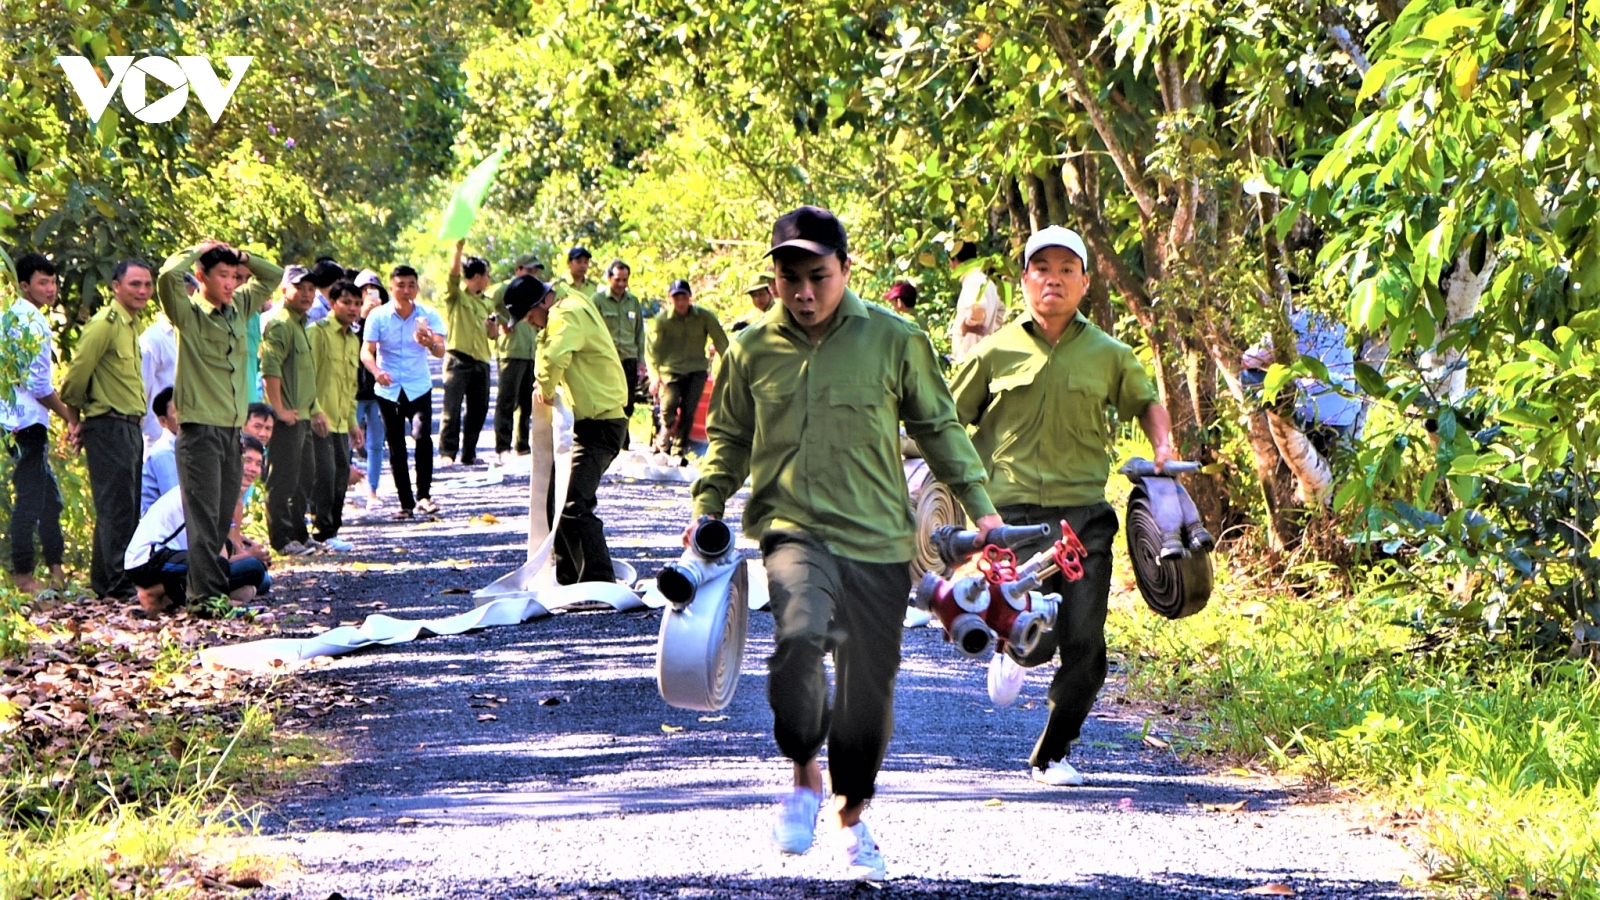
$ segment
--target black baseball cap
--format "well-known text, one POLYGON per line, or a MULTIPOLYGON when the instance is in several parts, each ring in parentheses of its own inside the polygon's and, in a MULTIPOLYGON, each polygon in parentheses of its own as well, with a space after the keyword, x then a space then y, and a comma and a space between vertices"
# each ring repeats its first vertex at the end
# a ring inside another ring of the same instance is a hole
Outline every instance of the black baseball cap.
POLYGON ((773 225, 771 247, 767 256, 778 250, 792 247, 822 256, 849 252, 845 229, 830 210, 812 206, 802 206, 779 218, 773 225))
POLYGON ((513 322, 521 321, 533 307, 542 302, 550 293, 550 286, 533 276, 523 275, 513 279, 507 287, 504 299, 505 304, 513 322))
POLYGON ((685 279, 679 279, 672 282, 668 291, 669 296, 681 293, 692 294, 693 293, 689 284, 685 279))
POLYGON ((568 262, 583 258, 592 258, 592 254, 584 247, 580 246, 576 246, 569 249, 567 256, 568 262))

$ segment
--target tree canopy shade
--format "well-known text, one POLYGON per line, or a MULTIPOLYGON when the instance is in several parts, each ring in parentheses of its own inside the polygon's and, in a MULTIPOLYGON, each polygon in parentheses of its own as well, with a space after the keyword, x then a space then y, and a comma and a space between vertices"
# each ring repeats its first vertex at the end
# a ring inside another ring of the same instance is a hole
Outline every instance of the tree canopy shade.
POLYGON ((530 250, 549 255, 575 243, 633 262, 636 288, 649 297, 684 276, 715 309, 741 311, 773 217, 802 202, 834 207, 850 228, 862 295, 911 279, 935 318, 953 308, 959 276, 981 268, 1011 297, 1022 240, 1038 226, 1067 223, 1087 238, 1093 279, 1086 312, 1146 355, 1174 417, 1182 453, 1206 464, 1193 490, 1215 528, 1281 562, 1296 553, 1380 559, 1452 620, 1600 622, 1600 577, 1590 541, 1595 527, 1594 337, 1597 289, 1595 99, 1600 0, 1307 4, 1290 0, 1126 0, 1047 6, 1011 0, 949 3, 821 0, 811 4, 482 0, 441 7, 410 0, 318 6, 300 0, 198 5, 86 0, 69 13, 48 4, 11 5, 2 23, 11 76, 0 102, 0 234, 7 249, 45 249, 65 264, 69 291, 94 305, 118 256, 156 255, 210 233, 251 242, 291 259, 326 252, 370 266, 403 260, 442 272, 441 209, 469 170, 503 147, 500 175, 464 234, 497 267, 530 250), (255 54, 256 61, 220 122, 196 109, 161 127, 112 112, 92 127, 52 62, 61 54, 255 54), (1331 443, 1292 414, 1297 383, 1331 377, 1321 357, 1299 354, 1292 322, 1308 313, 1346 329, 1364 411, 1357 428, 1331 443), (1257 390, 1241 356, 1270 334, 1272 363, 1257 390), (1463 573, 1455 591, 1438 590, 1440 566, 1463 573))

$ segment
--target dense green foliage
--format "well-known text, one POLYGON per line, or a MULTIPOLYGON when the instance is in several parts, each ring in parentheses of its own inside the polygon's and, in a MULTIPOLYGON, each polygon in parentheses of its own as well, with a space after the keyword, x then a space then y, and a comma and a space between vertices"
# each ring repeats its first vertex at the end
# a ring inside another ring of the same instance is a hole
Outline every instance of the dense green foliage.
MULTIPOLYGON (((500 146, 508 157, 468 243, 502 274, 528 249, 556 263, 572 243, 633 263, 634 291, 651 298, 680 276, 728 320, 742 315, 773 216, 803 201, 835 208, 852 231, 856 290, 870 299, 902 277, 918 283, 935 323, 953 309, 958 275, 981 268, 1012 294, 1021 240, 1041 224, 1069 223, 1088 239, 1095 281, 1085 311, 1148 358, 1174 419, 1182 453, 1207 464, 1191 488, 1236 560, 1280 571, 1312 559, 1361 598, 1346 609, 1273 610, 1254 650, 1216 637, 1224 669, 1189 698, 1217 711, 1215 741, 1244 732, 1326 775, 1444 790, 1430 773, 1471 771, 1513 809, 1546 791, 1593 798, 1593 760, 1510 767, 1444 734, 1473 735, 1478 711, 1500 703, 1559 737, 1594 720, 1590 669, 1552 668, 1553 703, 1573 706, 1567 718, 1516 688, 1525 657, 1594 656, 1600 640, 1598 367, 1600 363, 1600 107, 1600 0, 1381 0, 1344 7, 1279 0, 1107 0, 1065 5, 820 0, 812 4, 523 0, 220 3, 6 0, 0 19, 0 249, 48 252, 64 266, 67 307, 81 315, 101 301, 112 263, 127 254, 158 258, 206 235, 247 244, 289 262, 326 252, 369 268, 412 261, 436 289, 450 257, 434 233, 452 182, 500 146), (255 63, 219 123, 194 108, 165 126, 137 123, 115 100, 99 125, 90 124, 53 57, 176 54, 254 54, 255 63), (1287 421, 1294 377, 1328 374, 1292 349, 1287 313, 1309 308, 1346 325, 1367 410, 1364 433, 1330 453, 1320 488, 1287 421), (1274 334, 1277 360, 1259 397, 1241 380, 1241 351, 1274 334), (1296 703, 1240 706, 1229 684, 1272 682, 1296 703), (1329 664, 1293 685, 1273 674, 1302 651, 1329 664), (1458 665, 1399 652, 1416 639, 1468 655, 1458 665), (1337 613, 1315 648, 1296 645, 1311 616, 1337 613)), ((1593 848, 1564 848, 1524 888, 1560 890, 1593 848)), ((0 353, 0 389, 18 376, 14 346, 0 353)), ((1506 746, 1495 753, 1555 759, 1547 748, 1506 746)), ((1438 840, 1458 862, 1472 855, 1447 831, 1438 840)))

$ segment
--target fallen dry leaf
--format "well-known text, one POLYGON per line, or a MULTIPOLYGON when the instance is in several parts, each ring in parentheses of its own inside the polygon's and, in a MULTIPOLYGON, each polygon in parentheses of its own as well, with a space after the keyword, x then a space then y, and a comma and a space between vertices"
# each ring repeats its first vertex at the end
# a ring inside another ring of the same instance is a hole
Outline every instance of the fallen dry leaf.
POLYGON ((486 713, 485 714, 481 714, 476 717, 478 722, 497 721, 498 717, 494 714, 486 713))
POLYGON ((729 717, 725 715, 720 715, 718 716, 703 716, 699 717, 699 721, 705 723, 714 723, 728 720, 729 717))
POLYGON ((400 825, 412 825, 419 824, 419 820, 413 817, 406 816, 402 816, 395 819, 395 824, 400 825))
POLYGON ((997 798, 991 798, 982 802, 981 805, 985 807, 989 807, 994 808, 1003 806, 1003 801, 997 798))
POLYGON ((1169 748, 1170 744, 1154 734, 1150 733, 1143 736, 1143 743, 1155 749, 1165 749, 1169 748))
POLYGON ((671 734, 679 733, 685 731, 684 727, 671 725, 663 723, 660 728, 664 733, 671 734))
POLYGON ((1203 804, 1203 808, 1207 811, 1211 812, 1230 813, 1236 813, 1246 811, 1249 805, 1249 799, 1244 799, 1232 803, 1220 804, 1203 804))
POLYGON ((1247 889, 1242 893, 1249 895, 1294 896, 1295 892, 1291 887, 1283 883, 1267 883, 1247 889))

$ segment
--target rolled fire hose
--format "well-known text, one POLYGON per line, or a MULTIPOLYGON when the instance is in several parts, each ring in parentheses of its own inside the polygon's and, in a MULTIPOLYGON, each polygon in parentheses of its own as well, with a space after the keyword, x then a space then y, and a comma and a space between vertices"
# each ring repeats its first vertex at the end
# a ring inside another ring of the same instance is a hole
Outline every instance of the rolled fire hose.
POLYGON ((558 509, 564 502, 570 476, 572 449, 572 416, 559 401, 555 407, 534 403, 531 442, 534 452, 530 481, 528 562, 478 592, 476 609, 445 618, 407 621, 379 614, 369 615, 360 626, 343 626, 306 639, 270 639, 201 650, 203 664, 235 669, 268 670, 288 669, 314 657, 339 655, 369 646, 405 643, 429 635, 452 635, 486 627, 518 624, 562 609, 605 606, 621 611, 645 608, 637 594, 620 583, 591 582, 562 586, 556 584, 551 557, 554 537, 547 514, 548 491, 552 476, 555 480, 558 509))
POLYGON ((1196 535, 1203 533, 1192 503, 1176 480, 1139 471, 1133 462, 1122 470, 1134 483, 1126 515, 1127 545, 1139 591, 1151 610, 1167 619, 1178 619, 1197 613, 1207 605, 1213 584, 1213 573, 1209 552, 1199 541, 1175 557, 1170 546, 1174 534, 1196 535))
POLYGON ((657 682, 661 697, 673 707, 710 712, 724 709, 732 700, 737 689, 749 620, 749 566, 736 555, 731 530, 721 522, 703 522, 692 545, 679 561, 663 569, 655 586, 672 603, 664 610, 657 646, 657 682))
POLYGON ((906 459, 904 463, 904 470, 916 524, 916 543, 910 567, 912 584, 918 584, 925 573, 932 572, 941 576, 948 576, 952 570, 942 560, 931 539, 934 530, 945 525, 960 527, 966 525, 966 517, 949 488, 936 480, 924 459, 906 459))

